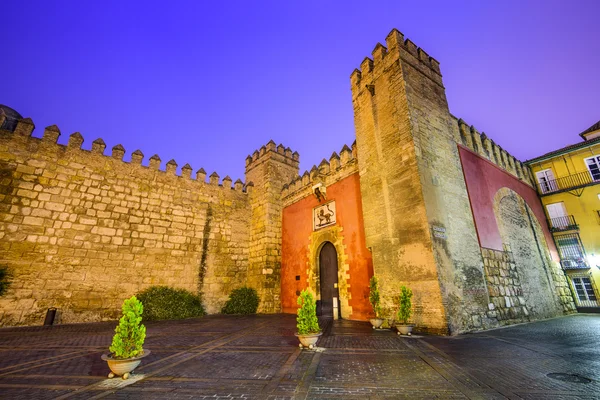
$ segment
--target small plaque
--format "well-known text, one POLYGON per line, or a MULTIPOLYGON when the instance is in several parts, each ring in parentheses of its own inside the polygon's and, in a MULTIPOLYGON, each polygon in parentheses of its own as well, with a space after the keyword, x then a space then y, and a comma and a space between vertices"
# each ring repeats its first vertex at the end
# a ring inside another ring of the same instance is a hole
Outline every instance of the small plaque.
POLYGON ((434 237, 439 239, 446 240, 447 238, 446 232, 446 228, 444 227, 437 226, 433 225, 432 228, 434 237))
POLYGON ((331 202, 321 205, 313 209, 313 229, 317 230, 328 226, 335 225, 336 221, 336 212, 335 201, 331 201, 331 202))

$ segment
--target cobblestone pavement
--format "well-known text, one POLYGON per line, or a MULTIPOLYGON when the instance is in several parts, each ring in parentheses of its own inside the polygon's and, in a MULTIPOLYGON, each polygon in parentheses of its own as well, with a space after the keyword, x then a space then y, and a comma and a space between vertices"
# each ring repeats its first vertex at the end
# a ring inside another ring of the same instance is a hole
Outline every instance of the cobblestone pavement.
POLYGON ((401 338, 391 331, 373 331, 368 323, 344 321, 321 321, 324 332, 315 351, 300 350, 294 336, 295 320, 293 315, 228 316, 210 316, 200 319, 147 323, 146 347, 152 351, 130 380, 107 379, 108 367, 99 357, 110 344, 116 322, 57 326, 0 329, 0 398, 5 399, 265 399, 502 399, 600 399, 600 315, 582 314, 457 337, 414 336, 401 338))

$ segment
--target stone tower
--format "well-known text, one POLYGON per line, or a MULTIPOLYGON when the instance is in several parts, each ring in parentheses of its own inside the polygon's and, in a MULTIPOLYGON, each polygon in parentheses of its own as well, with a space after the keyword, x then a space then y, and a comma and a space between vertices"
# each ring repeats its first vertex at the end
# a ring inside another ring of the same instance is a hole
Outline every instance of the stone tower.
POLYGON ((381 291, 391 317, 393 307, 390 299, 399 292, 400 285, 408 285, 415 293, 415 323, 435 333, 456 332, 467 328, 470 313, 486 308, 487 296, 482 271, 482 261, 457 149, 453 119, 449 111, 438 62, 394 29, 386 39, 387 48, 378 43, 372 53, 372 59, 366 57, 360 68, 352 73, 351 80, 364 220, 367 247, 372 251, 374 272, 380 279, 381 291))
POLYGON ((299 167, 299 154, 281 145, 277 145, 272 140, 246 158, 246 182, 252 182, 254 186, 250 195, 251 217, 251 226, 249 250, 248 281, 248 286, 255 288, 258 292, 260 299, 259 312, 266 313, 281 312, 281 239, 282 199, 281 192, 284 184, 289 182, 298 175, 299 167))

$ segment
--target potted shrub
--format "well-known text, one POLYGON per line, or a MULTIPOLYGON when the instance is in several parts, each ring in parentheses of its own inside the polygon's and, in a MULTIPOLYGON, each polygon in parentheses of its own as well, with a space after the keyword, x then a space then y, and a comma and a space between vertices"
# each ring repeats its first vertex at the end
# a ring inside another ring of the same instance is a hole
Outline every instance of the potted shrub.
POLYGON ((374 329, 379 329, 382 325, 384 321, 381 317, 380 292, 379 294, 378 281, 374 275, 370 280, 370 289, 369 300, 376 318, 369 319, 374 329))
POLYGON ((297 302, 300 306, 297 313, 297 328, 298 332, 296 334, 300 342, 300 347, 307 347, 311 349, 315 347, 315 345, 322 333, 321 333, 316 313, 316 301, 310 292, 307 289, 303 290, 298 298, 297 302))
POLYGON ((405 286, 401 286, 400 290, 400 294, 396 297, 396 302, 398 306, 397 317, 399 323, 395 324, 399 334, 411 335, 412 330, 414 325, 408 324, 408 320, 410 319, 412 312, 412 304, 411 299, 413 294, 411 290, 405 286))
POLYGON ((142 303, 133 295, 131 298, 124 301, 122 308, 123 314, 116 329, 111 345, 109 349, 111 353, 102 355, 102 359, 107 361, 109 367, 112 372, 108 375, 109 379, 115 376, 122 376, 123 379, 127 379, 132 372, 140 363, 142 358, 150 354, 150 350, 145 350, 142 348, 146 335, 146 330, 145 326, 141 324, 143 309, 142 303))

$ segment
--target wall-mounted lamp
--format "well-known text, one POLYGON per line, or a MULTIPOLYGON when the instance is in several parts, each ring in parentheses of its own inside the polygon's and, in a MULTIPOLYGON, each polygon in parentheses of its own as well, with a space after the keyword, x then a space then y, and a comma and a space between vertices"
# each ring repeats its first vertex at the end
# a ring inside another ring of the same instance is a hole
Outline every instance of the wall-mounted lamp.
POLYGON ((326 197, 326 188, 322 183, 318 183, 312 187, 313 192, 319 202, 325 201, 326 197))

